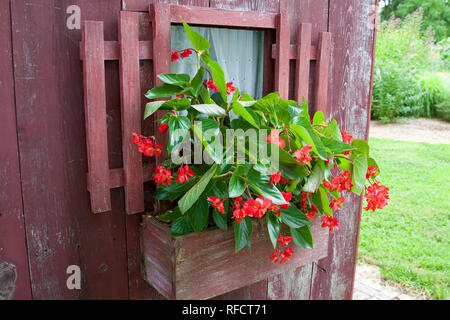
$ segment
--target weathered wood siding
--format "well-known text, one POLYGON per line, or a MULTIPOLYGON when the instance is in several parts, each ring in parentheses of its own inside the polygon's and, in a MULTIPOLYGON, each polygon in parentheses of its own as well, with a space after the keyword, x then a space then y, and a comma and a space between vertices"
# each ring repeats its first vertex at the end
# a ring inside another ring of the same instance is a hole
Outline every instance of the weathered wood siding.
MULTIPOLYGON (((90 198, 87 189, 87 162, 82 69, 79 45, 82 30, 69 30, 66 26, 68 5, 78 5, 81 10, 81 20, 104 21, 104 40, 117 41, 120 9, 138 11, 140 23, 139 41, 151 41, 153 36, 148 14, 148 5, 158 0, 16 0, 0 2, 0 90, 3 106, 0 111, 2 121, 0 147, 0 298, 27 299, 162 299, 160 295, 142 280, 139 232, 140 215, 126 215, 123 188, 113 189, 111 193, 111 212, 95 215, 90 212, 90 198), (66 286, 66 268, 70 265, 80 265, 82 272, 81 290, 69 290, 66 286)), ((370 99, 370 86, 373 56, 373 25, 375 0, 288 0, 286 11, 289 15, 291 44, 296 42, 299 23, 312 23, 311 43, 317 47, 320 31, 331 31, 331 64, 328 87, 328 113, 357 138, 366 138, 370 99)), ((220 299, 351 299, 361 207, 361 197, 352 196, 340 214, 341 228, 331 234, 327 258, 218 297, 220 299)), ((120 106, 120 77, 118 61, 105 61, 109 168, 123 168, 120 106)), ((171 0, 162 2, 218 8, 277 13, 279 4, 276 0, 171 0)), ((153 63, 148 59, 139 63, 142 94, 154 84, 153 63)), ((314 86, 317 61, 311 61, 309 83, 309 102, 314 105, 314 86)), ((295 60, 291 60, 289 97, 295 98, 295 60)), ((150 198, 154 188, 150 182, 144 185, 145 198, 150 198)), ((147 134, 154 131, 153 123, 143 122, 143 129, 147 134)), ((265 91, 274 86, 273 80, 265 76, 265 91)), ((273 72, 273 62, 266 58, 265 67, 273 72)), ((274 40, 276 35, 269 32, 267 36, 274 40)))

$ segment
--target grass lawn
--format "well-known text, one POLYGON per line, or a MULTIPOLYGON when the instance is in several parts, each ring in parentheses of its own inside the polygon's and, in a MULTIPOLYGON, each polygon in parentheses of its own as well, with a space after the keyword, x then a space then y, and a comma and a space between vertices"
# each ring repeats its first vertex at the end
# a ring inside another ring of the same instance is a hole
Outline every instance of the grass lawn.
POLYGON ((360 261, 379 266, 382 274, 385 278, 419 290, 424 290, 434 299, 448 299, 450 284, 450 228, 449 224, 450 214, 450 145, 397 141, 384 139, 370 138, 371 155, 376 159, 381 171, 379 180, 390 189, 390 202, 388 206, 375 212, 363 210, 359 246, 359 257, 360 261))

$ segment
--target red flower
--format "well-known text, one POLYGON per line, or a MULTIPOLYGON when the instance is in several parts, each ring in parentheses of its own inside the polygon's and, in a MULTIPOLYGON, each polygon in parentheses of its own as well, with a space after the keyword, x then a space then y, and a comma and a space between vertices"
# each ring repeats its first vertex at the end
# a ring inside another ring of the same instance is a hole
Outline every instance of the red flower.
POLYGON ((175 181, 175 182, 184 183, 189 181, 191 177, 195 176, 194 175, 194 172, 190 169, 189 165, 186 164, 183 168, 183 166, 181 166, 178 168, 177 177, 175 181))
POLYGON ((310 155, 310 151, 312 148, 312 146, 311 145, 307 145, 296 151, 295 150, 294 154, 296 158, 296 161, 300 163, 300 159, 301 161, 301 165, 305 165, 311 161, 312 159, 310 155))
POLYGON ((243 200, 241 196, 240 196, 236 198, 235 199, 233 203, 233 209, 240 209, 243 203, 243 200))
POLYGON ((207 87, 209 89, 216 90, 214 91, 219 91, 219 90, 215 83, 213 79, 209 79, 211 80, 205 81, 206 88, 207 87))
POLYGON ((141 135, 136 133, 132 133, 133 137, 133 144, 134 144, 138 145, 144 137, 141 135))
POLYGON ((310 211, 305 213, 308 219, 311 221, 317 216, 318 211, 317 207, 313 204, 312 203, 310 211))
POLYGON ((242 209, 236 209, 238 210, 234 210, 233 214, 233 218, 235 218, 238 225, 241 221, 243 221, 246 215, 244 210, 242 209))
MULTIPOLYGON (((346 130, 340 130, 342 137, 344 143, 351 144, 354 139, 354 137, 347 133, 346 130)), ((348 150, 344 152, 345 155, 349 155, 350 154, 350 150, 348 150)))
POLYGON ((341 209, 341 207, 340 207, 345 200, 345 197, 340 197, 340 198, 336 200, 334 198, 332 201, 329 205, 329 206, 331 209, 336 211, 341 209))
POLYGON ((366 175, 366 179, 370 179, 369 178, 376 175, 378 171, 378 168, 375 168, 372 164, 370 167, 369 165, 366 175))
POLYGON ((145 156, 152 157, 150 156, 155 156, 155 149, 151 140, 147 139, 145 140, 148 140, 147 143, 143 143, 139 148, 140 153, 141 151, 145 156))
POLYGON ((335 228, 338 229, 339 221, 336 219, 332 217, 325 215, 322 219, 322 227, 329 227, 329 231, 332 232, 334 227, 335 228))
POLYGON ((154 180, 156 184, 161 184, 162 182, 165 186, 173 184, 172 183, 172 175, 170 170, 166 169, 162 166, 160 165, 155 169, 154 176, 153 180, 154 180))
POLYGON ((185 49, 185 50, 181 52, 180 56, 181 58, 185 58, 192 54, 192 51, 189 49, 185 49))
POLYGON ((154 155, 155 157, 159 157, 160 156, 162 152, 161 147, 162 149, 162 145, 163 144, 159 143, 155 146, 154 153, 154 155))
POLYGON ((282 177, 281 176, 281 180, 283 184, 285 184, 289 183, 290 180, 288 178, 282 177))
POLYGON ((288 202, 287 204, 281 205, 280 206, 281 208, 285 210, 286 209, 290 206, 289 201, 291 201, 292 197, 292 193, 291 192, 287 192, 287 193, 282 192, 282 194, 286 202, 288 202))
POLYGON ((367 211, 370 210, 374 211, 377 209, 381 209, 387 205, 388 204, 389 194, 389 190, 386 186, 382 185, 377 181, 375 179, 375 182, 370 186, 366 188, 366 192, 364 196, 366 198, 367 202, 367 207, 363 208, 367 211))
POLYGON ((279 137, 279 130, 275 129, 272 129, 270 134, 271 135, 267 137, 267 143, 271 143, 271 142, 279 145, 280 147, 280 148, 284 149, 286 145, 285 141, 283 138, 279 137))
POLYGON ((173 62, 178 61, 179 57, 178 52, 176 51, 172 51, 171 56, 171 61, 173 62))
POLYGON ((281 175, 283 171, 282 169, 279 173, 276 173, 276 172, 271 175, 270 182, 272 184, 276 184, 280 182, 282 177, 281 176, 281 175))
POLYGON ((293 236, 285 236, 279 235, 277 241, 277 243, 279 243, 284 246, 286 246, 293 240, 293 236))
POLYGON ((278 205, 274 204, 272 204, 269 208, 268 210, 272 211, 276 216, 280 217, 281 215, 280 207, 278 205))
POLYGON ((162 123, 159 127, 158 129, 160 133, 165 133, 168 129, 168 124, 166 123, 162 123))
POLYGON ((280 263, 281 263, 285 264, 291 257, 293 253, 293 252, 292 248, 288 247, 286 247, 283 252, 283 253, 280 254, 280 263))
POLYGON ((223 214, 225 214, 224 207, 223 203, 220 198, 216 197, 210 197, 206 199, 211 202, 212 202, 212 206, 219 212, 223 214))
POLYGON ((327 155, 327 160, 324 162, 327 164, 329 164, 330 160, 328 156, 327 155))
POLYGON ((227 94, 229 94, 235 91, 237 89, 231 85, 233 85, 233 82, 229 82, 227 83, 226 84, 227 90, 227 94))
POLYGON ((176 97, 177 98, 181 99, 184 98, 184 94, 182 92, 181 94, 177 94, 176 97))
POLYGON ((276 250, 269 256, 271 260, 275 263, 277 263, 279 260, 278 255, 279 251, 278 249, 276 250))
POLYGON ((350 171, 346 170, 343 174, 342 176, 337 176, 333 177, 332 182, 324 181, 323 184, 325 187, 330 189, 330 192, 337 191, 341 192, 346 190, 350 191, 353 185, 350 178, 351 174, 350 171))
POLYGON ((246 215, 252 217, 259 218, 263 217, 266 212, 272 205, 272 201, 269 199, 263 198, 262 196, 258 196, 255 200, 251 199, 246 201, 243 205, 243 211, 244 209, 246 215))

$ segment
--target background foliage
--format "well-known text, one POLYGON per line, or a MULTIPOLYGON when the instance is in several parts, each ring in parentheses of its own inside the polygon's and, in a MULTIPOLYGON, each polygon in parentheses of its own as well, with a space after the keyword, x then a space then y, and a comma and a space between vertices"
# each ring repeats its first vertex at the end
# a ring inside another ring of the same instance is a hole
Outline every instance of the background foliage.
POLYGON ((399 118, 408 117, 433 117, 437 116, 446 119, 450 119, 450 107, 449 40, 442 41, 436 44, 434 40, 434 32, 430 27, 423 32, 424 18, 424 11, 420 8, 402 20, 393 17, 381 23, 378 31, 376 53, 373 95, 372 118, 389 122, 399 118))

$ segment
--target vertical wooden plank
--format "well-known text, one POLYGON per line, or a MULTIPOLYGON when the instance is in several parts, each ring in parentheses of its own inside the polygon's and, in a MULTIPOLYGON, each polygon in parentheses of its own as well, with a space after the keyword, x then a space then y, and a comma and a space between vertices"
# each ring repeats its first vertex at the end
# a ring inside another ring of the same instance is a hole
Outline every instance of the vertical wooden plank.
POLYGON ((119 63, 120 69, 121 103, 122 125, 122 145, 124 176, 125 206, 127 214, 139 213, 144 211, 144 200, 142 166, 142 157, 135 146, 132 142, 132 132, 141 133, 141 94, 139 73, 140 71, 139 60, 138 13, 122 11, 120 14, 119 33, 120 53, 120 59, 119 63))
POLYGON ((275 90, 278 91, 283 99, 288 99, 289 91, 289 66, 290 62, 289 58, 290 38, 290 33, 289 16, 287 10, 287 0, 280 0, 280 12, 278 16, 278 24, 276 34, 277 45, 276 46, 276 53, 275 76, 275 90))
POLYGON ((312 23, 301 23, 299 25, 297 37, 297 57, 296 64, 295 87, 295 99, 298 103, 302 103, 303 97, 307 102, 309 99, 309 86, 310 64, 311 43, 311 39, 312 23))
MULTIPOLYGON (((346 130, 356 138, 362 139, 366 138, 369 109, 370 83, 373 59, 374 33, 372 17, 375 0, 367 1, 343 0, 330 2, 329 31, 333 34, 332 47, 330 85, 329 105, 332 106, 329 115, 337 120, 341 128, 346 130)), ((313 278, 312 299, 351 299, 352 295, 357 248, 358 229, 361 216, 362 197, 350 193, 342 210, 338 211, 337 217, 340 221, 339 229, 332 232, 330 236, 328 257, 317 262, 320 267, 315 268, 313 278)))
POLYGON ((330 63, 331 41, 331 33, 327 32, 320 32, 319 35, 318 48, 316 68, 315 85, 314 93, 315 111, 322 111, 327 117, 328 113, 328 91, 329 73, 330 63))
MULTIPOLYGON (((11 1, 13 47, 18 137, 24 212, 26 227, 28 253, 33 299, 126 299, 128 295, 127 259, 125 231, 125 214, 123 210, 123 191, 117 188, 111 192, 112 211, 105 215, 91 215, 89 195, 86 186, 87 158, 86 154, 85 121, 83 102, 83 80, 80 53, 81 29, 67 29, 67 8, 72 4, 80 7, 82 22, 87 18, 104 21, 105 40, 117 40, 117 25, 121 1, 61 0, 57 2, 49 0, 27 1, 11 1), (67 275, 66 270, 69 265, 78 265, 81 270, 81 290, 69 290, 66 285, 67 275)), ((110 167, 115 168, 121 167, 120 103, 118 61, 105 62, 107 102, 107 111, 110 167)))
POLYGON ((103 28, 103 22, 97 21, 86 21, 83 27, 83 49, 84 54, 83 69, 86 125, 86 135, 89 175, 89 186, 91 201, 91 210, 95 213, 106 212, 111 210, 111 198, 109 186, 109 172, 108 149, 106 119, 106 99, 104 57, 103 28))
POLYGON ((0 5, 0 49, 0 95, 2 99, 2 107, 0 107, 0 117, 1 121, 0 130, 0 247, 0 299, 31 299, 31 292, 24 222, 22 196, 20 181, 20 174, 15 107, 11 33, 11 19, 9 1, 2 1, 0 5))
MULTIPOLYGON (((154 85, 158 87, 163 82, 156 76, 161 73, 170 73, 171 69, 170 59, 171 47, 171 33, 170 10, 170 5, 161 3, 157 3, 150 5, 150 14, 152 21, 153 49, 154 85)), ((162 155, 156 160, 158 163, 167 156, 166 146, 168 145, 168 133, 162 134, 157 130, 157 125, 155 122, 155 136, 157 141, 163 144, 164 147, 162 155)), ((161 111, 156 111, 154 119, 160 119, 167 112, 161 111)))

